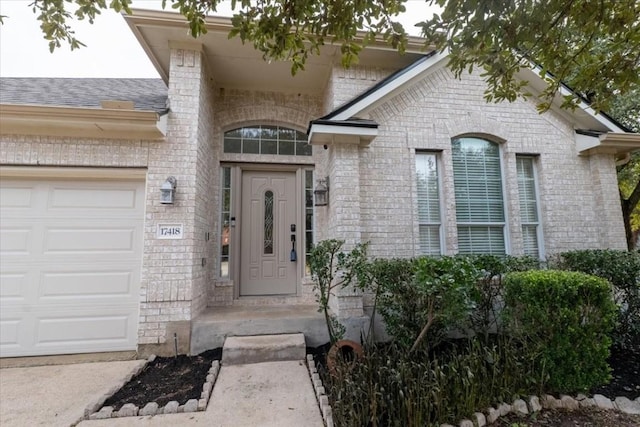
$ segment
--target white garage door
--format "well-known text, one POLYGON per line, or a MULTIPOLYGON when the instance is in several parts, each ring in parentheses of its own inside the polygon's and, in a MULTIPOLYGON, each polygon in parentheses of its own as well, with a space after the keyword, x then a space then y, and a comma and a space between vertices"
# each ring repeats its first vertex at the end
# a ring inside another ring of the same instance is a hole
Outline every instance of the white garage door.
POLYGON ((129 350, 136 349, 137 337, 145 187, 141 180, 43 179, 1 178, 0 186, 0 357, 129 350))

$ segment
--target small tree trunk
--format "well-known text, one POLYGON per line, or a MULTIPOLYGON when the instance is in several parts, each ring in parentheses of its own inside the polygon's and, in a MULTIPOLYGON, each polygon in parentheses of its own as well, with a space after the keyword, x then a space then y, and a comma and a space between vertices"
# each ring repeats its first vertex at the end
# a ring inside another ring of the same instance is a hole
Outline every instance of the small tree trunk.
POLYGON ((414 342, 410 350, 410 353, 413 353, 417 348, 424 338, 430 327, 434 323, 435 317, 433 311, 433 301, 431 301, 428 306, 428 318, 427 322, 414 342))

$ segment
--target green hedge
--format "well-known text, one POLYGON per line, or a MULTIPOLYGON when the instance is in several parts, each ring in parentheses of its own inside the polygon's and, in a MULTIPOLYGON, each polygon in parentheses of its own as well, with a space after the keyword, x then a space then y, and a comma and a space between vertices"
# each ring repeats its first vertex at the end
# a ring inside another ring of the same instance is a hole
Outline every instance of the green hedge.
POLYGON ((463 328, 474 307, 472 296, 474 286, 481 274, 468 258, 443 256, 438 258, 422 257, 409 260, 398 259, 373 261, 372 276, 378 287, 378 306, 386 325, 387 332, 394 337, 396 343, 406 349, 422 346, 432 347, 437 345, 445 336, 448 331, 463 328))
POLYGON ((577 272, 547 270, 510 273, 504 279, 506 307, 503 314, 507 329, 512 336, 521 338, 524 346, 523 352, 533 359, 543 382, 554 392, 574 392, 589 389, 610 380, 610 369, 607 363, 611 341, 609 335, 614 325, 616 309, 611 296, 610 284, 604 279, 577 272))
POLYGON ((565 270, 578 271, 604 278, 614 286, 614 298, 618 307, 617 324, 612 336, 617 347, 640 350, 640 252, 631 252, 619 250, 578 250, 561 253, 555 261, 556 267, 565 270))

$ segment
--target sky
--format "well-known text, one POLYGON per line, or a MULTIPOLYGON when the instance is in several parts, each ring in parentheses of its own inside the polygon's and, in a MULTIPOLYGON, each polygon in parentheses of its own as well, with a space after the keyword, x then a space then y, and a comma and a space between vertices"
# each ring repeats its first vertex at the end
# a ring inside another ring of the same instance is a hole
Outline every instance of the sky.
MULTIPOLYGON (((50 54, 47 41, 43 38, 38 22, 29 5, 34 0, 0 0, 0 15, 8 16, 0 27, 0 76, 5 77, 115 77, 158 78, 159 76, 122 17, 114 11, 104 11, 92 25, 87 22, 75 21, 72 25, 78 39, 88 46, 72 51, 65 44, 50 54)), ((427 18, 427 7, 424 0, 408 0, 407 11, 400 19, 409 33, 417 36, 417 31, 413 26, 417 21, 427 18)), ((134 0, 133 7, 143 9, 161 9, 161 0, 134 0)), ((219 14, 223 16, 231 16, 231 7, 227 4, 219 8, 219 14)))

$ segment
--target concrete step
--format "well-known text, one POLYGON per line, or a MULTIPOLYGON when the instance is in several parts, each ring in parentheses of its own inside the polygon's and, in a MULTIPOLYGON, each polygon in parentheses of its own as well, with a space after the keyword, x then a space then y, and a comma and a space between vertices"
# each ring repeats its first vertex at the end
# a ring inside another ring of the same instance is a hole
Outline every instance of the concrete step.
POLYGON ((211 307, 207 309, 192 321, 191 340, 191 354, 199 354, 204 351, 222 347, 226 338, 234 336, 245 336, 291 334, 300 333, 304 335, 308 347, 316 347, 327 343, 329 339, 324 316, 318 312, 317 306, 309 305, 293 305, 289 306, 245 306, 211 307))
POLYGON ((278 335, 265 335, 228 337, 225 341, 222 354, 222 365, 233 365, 280 361, 304 360, 306 351, 304 334, 280 334, 278 335))

